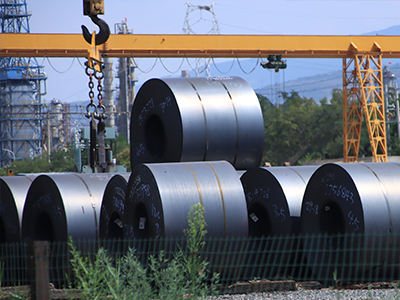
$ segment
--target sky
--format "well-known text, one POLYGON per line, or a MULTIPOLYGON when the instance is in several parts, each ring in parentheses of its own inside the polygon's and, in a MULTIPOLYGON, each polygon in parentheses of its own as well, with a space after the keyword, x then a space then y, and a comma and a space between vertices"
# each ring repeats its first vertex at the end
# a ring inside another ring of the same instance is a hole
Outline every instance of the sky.
MULTIPOLYGON (((218 0, 214 2, 197 0, 190 3, 196 6, 214 4, 214 12, 220 28, 220 34, 313 35, 357 35, 379 30, 400 24, 400 0, 356 0, 352 1, 326 0, 305 1, 301 0, 282 0, 278 1, 262 0, 218 0)), ((181 34, 188 7, 188 2, 179 0, 105 0, 105 14, 100 17, 108 23, 112 32, 115 33, 115 24, 127 19, 128 26, 136 34, 181 34)), ((83 16, 83 0, 27 0, 28 10, 32 15, 29 21, 30 33, 81 33, 81 25, 87 26, 90 31, 99 29, 87 16, 83 16)), ((47 83, 47 94, 41 98, 47 101, 57 99, 63 102, 89 101, 87 79, 83 66, 85 59, 59 58, 37 58, 38 63, 43 66, 48 78, 47 83)), ((163 58, 163 64, 153 59, 140 58, 136 60, 139 67, 136 74, 139 86, 152 77, 180 76, 182 70, 189 70, 195 65, 194 61, 184 61, 180 70, 182 59, 163 58)), ((187 14, 194 33, 203 34, 211 30, 213 15, 205 10, 196 10, 187 14)), ((319 64, 317 59, 308 59, 307 67, 315 67, 315 73, 323 73, 324 65, 319 64)), ((223 76, 211 66, 211 76, 223 76)), ((289 79, 291 71, 289 67, 285 72, 289 79)), ((229 74, 246 78, 246 74, 229 74)), ((230 59, 220 59, 215 62, 223 62, 230 59)), ((114 58, 114 70, 118 60, 114 58)), ((118 84, 118 79, 114 79, 114 86, 118 84)), ((342 62, 338 62, 339 69, 342 62)), ((262 86, 253 86, 254 89, 262 86)))

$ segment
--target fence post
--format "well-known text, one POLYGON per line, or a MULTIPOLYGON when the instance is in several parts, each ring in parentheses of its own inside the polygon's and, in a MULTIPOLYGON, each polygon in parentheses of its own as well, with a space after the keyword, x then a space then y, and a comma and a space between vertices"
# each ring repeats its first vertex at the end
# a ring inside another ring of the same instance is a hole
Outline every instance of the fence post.
POLYGON ((50 300, 49 289, 49 241, 34 241, 30 246, 30 257, 31 271, 30 275, 31 287, 31 300, 50 300))

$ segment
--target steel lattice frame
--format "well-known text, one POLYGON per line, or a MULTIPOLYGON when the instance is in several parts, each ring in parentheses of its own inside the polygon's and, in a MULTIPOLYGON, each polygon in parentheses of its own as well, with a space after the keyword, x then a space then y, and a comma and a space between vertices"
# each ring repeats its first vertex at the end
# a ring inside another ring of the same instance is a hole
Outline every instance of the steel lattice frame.
POLYGON ((371 151, 374 158, 374 162, 387 162, 387 145, 386 136, 385 113, 382 64, 382 54, 356 54, 353 58, 347 59, 343 58, 343 123, 344 133, 343 137, 344 157, 344 162, 356 162, 358 158, 359 147, 361 135, 362 118, 364 112, 371 147, 371 151))
MULTIPOLYGON (((35 58, 15 57, 1 57, 0 63, 0 165, 4 166, 16 159, 22 159, 35 156, 40 156, 42 152, 41 83, 47 79, 42 66, 39 66, 35 58)), ((29 33, 29 19, 31 15, 27 10, 27 4, 26 0, 0 0, 0 33, 29 33)))

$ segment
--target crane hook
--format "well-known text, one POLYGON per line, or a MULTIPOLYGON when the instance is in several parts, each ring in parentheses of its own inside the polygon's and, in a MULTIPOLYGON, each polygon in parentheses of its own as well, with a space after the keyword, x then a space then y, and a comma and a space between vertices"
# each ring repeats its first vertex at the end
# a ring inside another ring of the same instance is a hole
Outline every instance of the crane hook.
MULTIPOLYGON (((100 45, 106 42, 108 39, 110 35, 110 29, 107 23, 103 20, 98 18, 97 15, 95 15, 90 16, 90 17, 93 22, 94 23, 99 26, 100 31, 96 34, 95 39, 95 43, 96 45, 100 45)), ((83 25, 81 26, 82 30, 83 36, 87 43, 91 44, 92 36, 92 35, 89 31, 86 26, 83 25)))

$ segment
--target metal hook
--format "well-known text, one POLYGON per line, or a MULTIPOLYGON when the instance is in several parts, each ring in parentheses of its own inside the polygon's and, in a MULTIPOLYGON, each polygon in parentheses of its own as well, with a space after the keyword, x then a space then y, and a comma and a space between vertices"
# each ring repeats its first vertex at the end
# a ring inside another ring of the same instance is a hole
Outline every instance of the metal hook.
MULTIPOLYGON (((94 16, 90 16, 91 20, 99 27, 100 31, 96 34, 95 39, 95 43, 96 45, 100 45, 106 42, 108 39, 110 35, 110 29, 107 23, 103 20, 98 18, 97 15, 92 15, 94 16)), ((82 30, 83 36, 87 43, 91 44, 92 39, 92 35, 89 31, 86 26, 83 25, 81 26, 82 30)))

